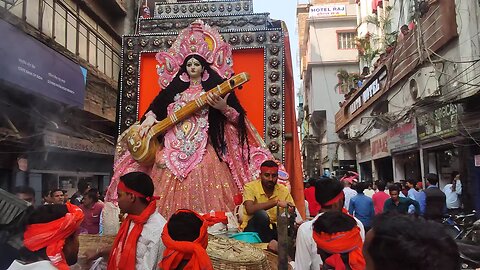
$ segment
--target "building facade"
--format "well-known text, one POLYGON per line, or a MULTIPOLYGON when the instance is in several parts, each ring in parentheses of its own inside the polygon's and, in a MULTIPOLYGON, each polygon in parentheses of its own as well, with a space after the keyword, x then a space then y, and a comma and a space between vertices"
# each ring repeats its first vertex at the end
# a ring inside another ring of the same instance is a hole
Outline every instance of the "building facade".
POLYGON ((73 193, 79 180, 85 179, 91 182, 92 186, 105 189, 109 182, 113 159, 115 136, 116 104, 120 65, 121 36, 126 26, 126 7, 123 1, 113 0, 101 1, 51 0, 34 0, 32 1, 0 1, 0 31, 2 35, 0 42, 0 53, 2 57, 0 81, 2 108, 0 155, 0 182, 2 188, 9 189, 19 185, 29 185, 37 191, 37 202, 41 202, 40 192, 53 188, 59 187, 67 191, 69 196, 73 193), (20 166, 18 160, 28 163, 27 168, 20 166))
POLYGON ((349 170, 354 167, 354 153, 350 149, 346 149, 344 144, 339 143, 339 138, 335 131, 335 113, 338 109, 340 103, 349 90, 348 86, 343 87, 339 85, 339 78, 342 73, 350 74, 359 73, 358 64, 358 52, 355 44, 357 20, 357 12, 356 5, 346 1, 310 1, 310 4, 298 4, 297 11, 300 47, 301 76, 303 80, 303 117, 301 125, 303 132, 302 145, 303 149, 304 171, 306 177, 314 177, 322 175, 326 171, 336 171, 340 169, 349 170))
POLYGON ((362 86, 355 90, 336 114, 336 133, 346 136, 356 148, 356 157, 362 180, 390 180, 397 181, 409 179, 422 180, 425 173, 435 173, 439 175, 441 188, 450 182, 452 172, 459 171, 464 189, 462 200, 466 208, 479 208, 480 167, 478 123, 479 109, 478 105, 479 55, 478 18, 473 14, 479 10, 479 1, 373 1, 378 6, 372 5, 372 1, 358 1, 359 9, 371 10, 371 16, 384 16, 383 21, 390 20, 389 27, 373 30, 384 35, 382 46, 378 47, 380 53, 363 64, 371 67, 370 73, 364 80, 362 86), (395 35, 395 40, 387 38, 395 35))

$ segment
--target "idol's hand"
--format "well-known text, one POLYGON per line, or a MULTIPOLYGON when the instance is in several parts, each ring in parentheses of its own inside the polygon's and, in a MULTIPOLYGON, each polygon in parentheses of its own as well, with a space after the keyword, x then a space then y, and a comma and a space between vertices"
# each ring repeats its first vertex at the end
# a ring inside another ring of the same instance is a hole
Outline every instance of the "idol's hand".
POLYGON ((219 94, 213 93, 208 93, 207 96, 207 103, 212 107, 221 111, 225 110, 227 107, 227 100, 230 94, 231 93, 228 94, 223 98, 218 95, 219 94))
POLYGON ((157 121, 153 114, 147 114, 145 119, 141 124, 139 130, 139 136, 143 138, 148 132, 151 127, 155 124, 159 122, 160 121, 157 121))

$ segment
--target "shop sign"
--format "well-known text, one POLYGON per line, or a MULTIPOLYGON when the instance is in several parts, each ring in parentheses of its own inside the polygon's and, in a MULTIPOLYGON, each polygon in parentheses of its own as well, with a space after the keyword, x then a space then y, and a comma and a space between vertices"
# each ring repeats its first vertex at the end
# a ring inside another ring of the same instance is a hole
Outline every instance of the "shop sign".
POLYGON ((309 9, 309 18, 320 17, 325 17, 342 16, 346 16, 347 14, 346 9, 346 5, 314 5, 316 6, 311 6, 309 9))
POLYGON ((362 92, 349 106, 349 113, 352 114, 356 111, 364 104, 374 96, 381 90, 383 85, 383 80, 386 78, 387 72, 385 68, 381 72, 377 73, 374 78, 370 79, 370 81, 362 88, 362 92))
POLYGON ((0 19, 0 58, 2 63, 0 66, 0 81, 3 80, 24 90, 48 97, 69 105, 79 107, 83 109, 85 94, 87 70, 32 37, 27 35, 12 25, 0 19))
POLYGON ((387 144, 388 138, 387 133, 385 132, 371 139, 370 138, 372 160, 373 159, 377 159, 385 157, 390 156, 390 155, 387 144))
POLYGON ((440 108, 436 109, 432 112, 428 112, 421 115, 417 117, 418 129, 418 136, 420 140, 426 140, 432 138, 443 138, 455 135, 458 131, 458 108, 456 104, 448 104, 440 108))
POLYGON ((399 151, 415 147, 418 141, 415 121, 412 120, 411 122, 402 124, 388 130, 388 149, 393 152, 395 151, 399 151))
POLYGON ((92 142, 88 140, 78 138, 69 136, 62 134, 53 132, 45 131, 44 140, 44 145, 47 146, 60 148, 68 150, 80 151, 94 153, 110 155, 114 155, 114 146, 110 145, 106 143, 98 142, 92 142))

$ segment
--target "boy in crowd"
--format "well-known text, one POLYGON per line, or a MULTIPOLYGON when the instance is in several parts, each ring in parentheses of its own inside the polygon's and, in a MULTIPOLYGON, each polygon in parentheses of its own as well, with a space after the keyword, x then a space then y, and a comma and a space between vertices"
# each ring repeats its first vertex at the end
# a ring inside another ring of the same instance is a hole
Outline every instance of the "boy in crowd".
POLYGON ((88 260, 93 260, 101 256, 106 257, 109 253, 108 269, 128 270, 133 269, 151 270, 156 268, 159 261, 165 248, 161 240, 161 234, 167 221, 158 213, 156 206, 156 199, 153 195, 154 187, 152 180, 147 174, 140 172, 131 172, 120 177, 120 181, 118 187, 118 204, 122 212, 127 214, 115 239, 113 246, 99 249, 95 251, 87 251, 86 256, 88 260))

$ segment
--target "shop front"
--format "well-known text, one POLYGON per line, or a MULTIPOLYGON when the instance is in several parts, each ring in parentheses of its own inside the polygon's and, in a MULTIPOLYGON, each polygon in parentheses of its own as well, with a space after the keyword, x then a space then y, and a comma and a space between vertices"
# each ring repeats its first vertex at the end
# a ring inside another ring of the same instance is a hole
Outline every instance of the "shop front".
POLYGON ((382 180, 386 182, 394 180, 393 171, 392 158, 388 149, 388 133, 384 132, 370 139, 371 149, 371 154, 373 165, 373 174, 374 180, 382 180))
POLYGON ((403 180, 413 179, 419 181, 422 179, 420 153, 418 149, 417 127, 414 119, 411 119, 407 122, 398 124, 388 130, 387 134, 388 134, 387 146, 392 155, 393 167, 393 177, 395 182, 403 180))
POLYGON ((364 182, 365 181, 373 181, 373 170, 371 158, 371 145, 369 140, 367 140, 357 145, 357 159, 359 171, 360 179, 360 181, 364 182))
POLYGON ((424 168, 425 173, 434 173, 438 174, 441 188, 451 181, 451 173, 454 171, 461 171, 461 158, 458 147, 462 145, 464 139, 459 133, 458 121, 460 105, 456 104, 448 104, 430 112, 426 112, 417 117, 418 127, 418 136, 423 153, 424 159, 424 168))

